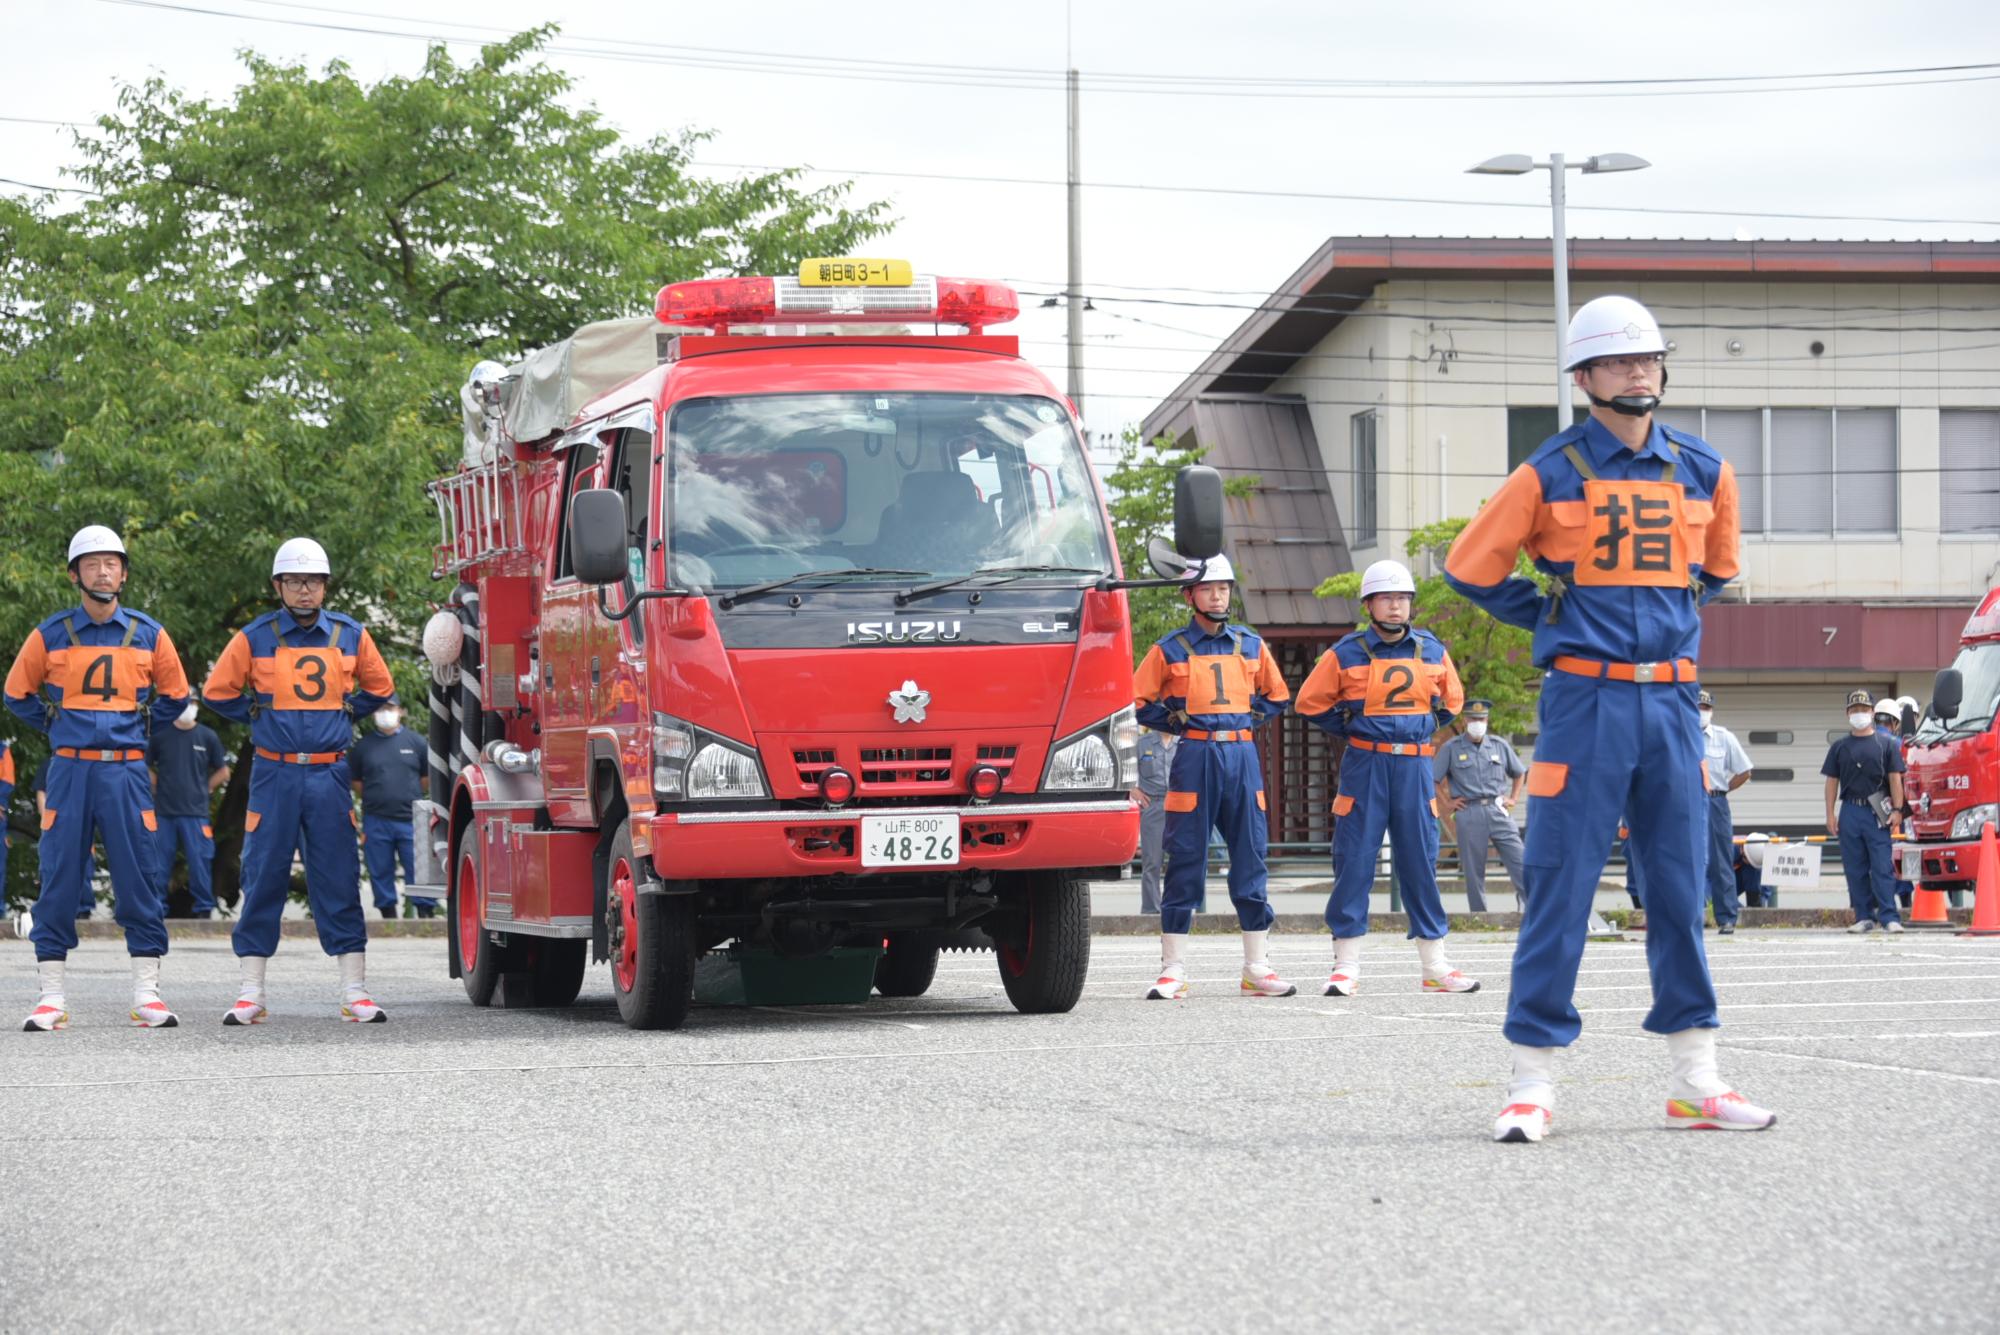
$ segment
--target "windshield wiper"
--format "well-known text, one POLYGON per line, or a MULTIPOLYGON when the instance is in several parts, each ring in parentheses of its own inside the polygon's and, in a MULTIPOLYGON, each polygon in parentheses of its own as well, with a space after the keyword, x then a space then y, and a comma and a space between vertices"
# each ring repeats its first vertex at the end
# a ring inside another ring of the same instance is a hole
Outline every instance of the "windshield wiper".
POLYGON ((901 606, 920 597, 962 585, 976 579, 992 579, 995 584, 1005 583, 1039 574, 1083 574, 1096 576, 1104 573, 1101 569, 1058 565, 1010 565, 983 567, 964 574, 916 586, 898 593, 895 599, 896 605, 901 606))
POLYGON ((910 569, 859 567, 844 567, 803 572, 791 576, 743 587, 732 591, 718 600, 719 606, 726 611, 739 603, 807 580, 836 578, 850 576, 891 576, 898 577, 921 576, 930 572, 910 569))

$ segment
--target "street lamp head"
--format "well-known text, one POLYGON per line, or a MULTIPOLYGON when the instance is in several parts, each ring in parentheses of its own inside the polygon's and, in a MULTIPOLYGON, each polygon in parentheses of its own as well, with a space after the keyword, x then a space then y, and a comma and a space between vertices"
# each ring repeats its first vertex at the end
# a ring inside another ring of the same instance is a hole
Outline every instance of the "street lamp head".
POLYGON ((1652 166, 1649 161, 1635 155, 1620 153, 1593 155, 1582 167, 1585 174, 1597 174, 1640 170, 1652 166))
POLYGON ((1467 170, 1468 174, 1516 175, 1528 173, 1533 170, 1535 165, 1530 155, 1522 154, 1507 154, 1491 158, 1467 170))

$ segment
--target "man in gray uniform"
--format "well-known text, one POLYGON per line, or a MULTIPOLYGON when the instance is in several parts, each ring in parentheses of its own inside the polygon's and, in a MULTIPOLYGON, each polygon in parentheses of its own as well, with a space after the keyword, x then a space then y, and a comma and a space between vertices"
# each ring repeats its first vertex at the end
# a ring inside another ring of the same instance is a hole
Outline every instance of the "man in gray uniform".
POLYGON ((1471 912, 1486 912, 1484 887, 1488 844, 1498 852, 1515 890, 1517 908, 1521 907, 1523 844, 1511 811, 1524 788, 1527 769, 1506 739, 1489 734, 1491 701, 1469 698, 1463 711, 1464 733, 1439 746, 1432 760, 1440 808, 1455 815, 1458 846, 1471 912))
POLYGON ((1165 796, 1172 759, 1179 737, 1148 728, 1143 731, 1138 747, 1138 786, 1133 795, 1141 809, 1140 844, 1142 876, 1140 913, 1147 916, 1156 916, 1160 913, 1164 862, 1165 796))

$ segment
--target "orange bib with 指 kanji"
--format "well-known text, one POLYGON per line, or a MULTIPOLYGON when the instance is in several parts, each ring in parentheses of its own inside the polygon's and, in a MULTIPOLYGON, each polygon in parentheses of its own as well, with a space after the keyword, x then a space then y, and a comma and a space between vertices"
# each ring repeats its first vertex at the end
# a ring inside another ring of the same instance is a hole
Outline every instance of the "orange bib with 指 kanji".
POLYGON ((1572 445, 1564 449, 1584 477, 1585 528, 1582 548, 1576 556, 1572 581, 1577 586, 1657 587, 1686 588, 1689 582, 1689 530, 1683 506, 1684 488, 1674 479, 1675 467, 1669 463, 1658 480, 1610 480, 1596 477, 1572 445))
POLYGON ((70 645, 48 652, 45 680, 59 691, 61 709, 69 711, 135 712, 139 708, 138 691, 151 686, 153 650, 131 647, 138 623, 132 622, 122 643, 115 646, 87 645, 78 642, 76 625, 69 623, 70 645))
POLYGON ((1224 655, 1189 654, 1188 663, 1186 710, 1191 715, 1227 714, 1244 714, 1252 711, 1253 685, 1248 663, 1240 654, 1224 655))
POLYGON ((270 696, 270 709, 314 711, 342 709, 352 686, 354 658, 344 656, 337 644, 324 647, 296 647, 280 645, 270 658, 253 658, 252 689, 270 696))

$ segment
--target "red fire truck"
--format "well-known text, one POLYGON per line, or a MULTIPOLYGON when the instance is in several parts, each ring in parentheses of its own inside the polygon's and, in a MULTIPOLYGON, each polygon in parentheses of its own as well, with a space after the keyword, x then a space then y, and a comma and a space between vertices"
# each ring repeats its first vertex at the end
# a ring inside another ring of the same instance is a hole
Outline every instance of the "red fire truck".
MULTIPOLYGON (((1129 613, 1107 513, 1072 407, 1006 337, 983 331, 1018 314, 1016 293, 997 283, 915 275, 902 261, 808 261, 798 275, 685 281, 659 291, 655 318, 597 324, 510 367, 484 362, 465 389, 466 460, 431 488, 443 528, 434 572, 459 584, 424 638, 435 669, 426 882, 448 885, 451 969, 476 1004, 568 1005, 592 960, 608 961, 620 1015, 635 1028, 679 1026, 709 965, 729 964, 742 1000, 921 995, 944 949, 993 949, 1006 995, 1021 1012, 1064 1012, 1078 1001, 1089 961, 1089 878, 1119 875, 1137 846, 1129 613)), ((1220 480, 1194 469, 1176 497, 1183 551, 1220 549, 1220 480)))
POLYGON ((1981 829, 1988 822, 2000 823, 2000 683, 2000 586, 1988 591, 1965 625, 1955 663, 1937 674, 1931 704, 1906 753, 1911 841, 1901 846, 1902 877, 1928 889, 1951 891, 1968 889, 1976 879, 1981 829))

